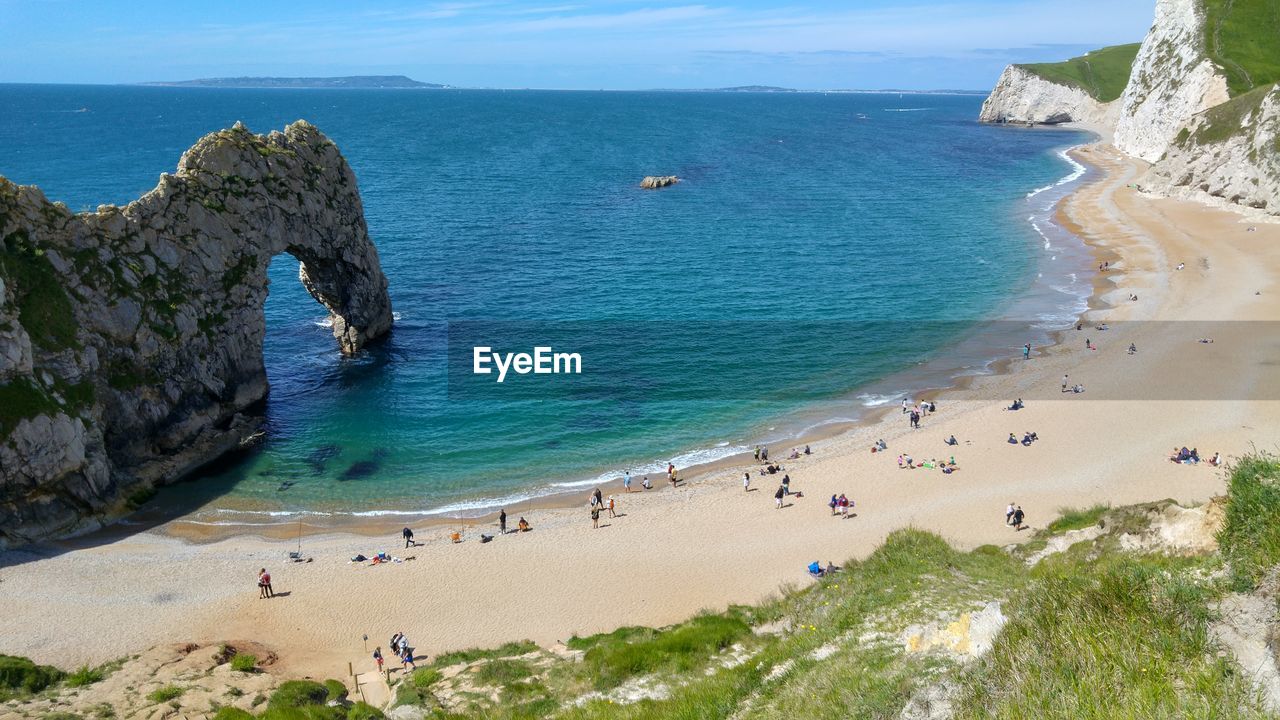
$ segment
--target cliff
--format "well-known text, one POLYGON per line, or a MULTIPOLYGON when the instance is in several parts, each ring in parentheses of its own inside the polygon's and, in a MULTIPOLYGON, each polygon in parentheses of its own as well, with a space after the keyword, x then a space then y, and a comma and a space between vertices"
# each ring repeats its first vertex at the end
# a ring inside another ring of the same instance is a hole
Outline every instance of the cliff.
POLYGON ((1121 99, 1121 111, 1115 129, 1114 144, 1121 151, 1149 162, 1158 161, 1171 142, 1194 115, 1229 99, 1226 81, 1212 61, 1205 56, 1204 12, 1199 0, 1158 0, 1155 9, 1155 19, 1135 59, 1129 82, 1121 99))
POLYGON ((996 123, 1055 124, 1070 122, 1107 123, 1112 121, 1110 104, 1097 101, 1082 89, 1050 81, 1017 65, 1009 65, 1002 73, 993 91, 984 102, 979 117, 980 122, 996 123))
POLYGON ((979 119, 983 122, 1006 122, 1048 124, 1068 122, 1083 122, 1109 126, 1114 124, 1118 99, 1128 81, 1130 68, 1138 48, 1137 43, 1104 48, 1058 63, 1019 64, 1007 66, 983 106, 979 119))
POLYGON ((240 126, 205 136, 182 156, 176 174, 163 174, 156 188, 123 208, 105 205, 79 216, 47 200, 39 190, 0 179, 0 521, 0 547, 91 529, 128 507, 130 497, 178 479, 249 440, 261 426, 254 408, 269 392, 262 353, 268 263, 283 252, 300 260, 300 279, 312 296, 328 309, 340 350, 351 354, 390 330, 392 317, 386 279, 368 235, 355 177, 333 142, 301 120, 280 132, 257 136, 240 126))
MULTIPOLYGON (((1280 6, 1274 0, 1156 0, 1154 22, 1133 58, 1120 96, 1105 107, 1103 126, 1114 130, 1113 143, 1120 151, 1153 164, 1138 184, 1149 191, 1204 199, 1208 196, 1280 215, 1280 162, 1277 158, 1277 82, 1280 78, 1280 6)), ((1088 102, 1103 96, 1081 92, 1092 72, 1101 81, 1118 76, 1113 68, 1098 74, 1099 62, 1091 61, 1087 67, 1078 61, 1099 56, 1103 50, 1059 64, 1007 67, 984 106, 980 121, 1050 122, 1050 111, 1077 119, 1095 112, 1088 102)))

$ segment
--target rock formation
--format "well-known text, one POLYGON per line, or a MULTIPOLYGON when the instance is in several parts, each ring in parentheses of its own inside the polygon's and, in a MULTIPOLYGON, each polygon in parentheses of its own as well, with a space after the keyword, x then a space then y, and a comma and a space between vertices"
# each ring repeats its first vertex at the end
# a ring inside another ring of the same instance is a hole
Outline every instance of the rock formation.
MULTIPOLYGON (((1216 45, 1212 54, 1206 46, 1208 15, 1204 0, 1156 0, 1154 23, 1139 48, 1122 96, 1104 108, 1102 126, 1114 130, 1113 143, 1120 151, 1153 164, 1137 183, 1145 190, 1200 199, 1215 199, 1280 215, 1280 92, 1272 76, 1254 85, 1234 86, 1237 96, 1232 98, 1228 72, 1213 59, 1229 56, 1234 47, 1216 45)), ((1097 121, 1086 93, 1009 66, 984 105, 980 119, 985 122, 1019 121, 1052 122, 1057 115, 1097 121)), ((1273 27, 1249 26, 1259 42, 1271 43, 1273 27)), ((1252 82, 1260 80, 1258 72, 1251 76, 1242 66, 1235 71, 1252 82)), ((1252 12, 1251 1, 1237 3, 1241 13, 1252 12)), ((1256 24, 1257 14, 1235 21, 1256 24)), ((1219 11, 1231 13, 1230 4, 1219 11)))
POLYGON ((1194 115, 1229 99, 1226 81, 1209 58, 1204 56, 1203 12, 1199 5, 1200 0, 1157 0, 1153 25, 1142 43, 1132 69, 1129 82, 1121 99, 1121 109, 1115 129, 1114 145, 1123 152, 1150 162, 1158 161, 1171 142, 1194 115))
POLYGON ((675 176, 646 176, 641 183, 641 187, 647 189, 655 189, 664 187, 675 184, 680 180, 675 176))
POLYGON ((1101 103, 1081 89, 1052 82, 1016 65, 1010 65, 1005 68, 992 92, 984 102, 978 121, 992 123, 1057 124, 1071 122, 1106 124, 1114 121, 1115 103, 1101 103))
POLYGON ((39 190, 0 179, 0 503, 0 547, 91 529, 128 507, 129 499, 159 484, 172 482, 245 442, 258 431, 262 420, 252 411, 268 392, 263 356, 268 263, 286 251, 300 262, 301 283, 329 312, 340 351, 351 354, 390 330, 392 317, 386 279, 368 235, 355 177, 335 145, 314 127, 301 121, 264 137, 252 134, 241 125, 205 136, 182 156, 176 174, 162 174, 157 188, 124 207, 100 206, 96 212, 76 215, 47 200, 39 190))

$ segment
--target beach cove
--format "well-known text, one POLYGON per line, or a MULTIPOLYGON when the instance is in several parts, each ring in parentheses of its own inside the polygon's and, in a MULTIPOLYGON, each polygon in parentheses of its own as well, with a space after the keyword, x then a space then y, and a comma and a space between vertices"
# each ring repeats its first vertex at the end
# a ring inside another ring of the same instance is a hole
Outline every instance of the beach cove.
POLYGON ((275 650, 283 673, 333 675, 348 662, 368 663, 360 639, 404 631, 427 653, 527 638, 545 645, 627 624, 663 625, 708 608, 753 601, 806 581, 805 564, 867 555, 895 528, 912 526, 936 532, 960 548, 1013 543, 1021 536, 1002 522, 1009 501, 1023 506, 1033 527, 1043 527, 1063 507, 1132 503, 1168 497, 1190 504, 1222 492, 1222 471, 1168 462, 1170 448, 1195 446, 1203 457, 1270 449, 1280 424, 1280 388, 1267 329, 1280 315, 1280 227, 1195 203, 1145 196, 1129 186, 1141 166, 1102 143, 1078 148, 1074 156, 1101 173, 1064 202, 1059 215, 1111 269, 1097 276, 1084 329, 1108 323, 1110 330, 1064 331, 1058 343, 1026 361, 1011 358, 996 372, 933 396, 939 408, 912 431, 898 409, 812 444, 813 455, 792 461, 778 445, 770 453, 803 494, 774 509, 772 476, 743 493, 740 474, 758 467, 729 461, 673 490, 654 477, 655 491, 625 494, 617 484, 601 488, 617 499, 620 516, 592 530, 584 492, 577 508, 535 508, 525 513, 535 529, 481 544, 478 534, 495 530, 483 518, 452 545, 447 524, 418 531, 419 548, 398 549, 399 524, 364 528, 370 535, 319 531, 304 538, 305 564, 284 562, 295 541, 245 535, 191 543, 166 525, 109 539, 87 538, 5 553, 0 578, 9 611, 0 621, 1 651, 67 666, 104 661, 164 642, 251 639, 275 650), (899 468, 895 458, 903 452, 918 461, 955 456, 958 472, 899 468), (260 566, 271 568, 280 599, 259 601, 251 581, 260 566), (352 555, 384 551, 416 560, 377 567, 348 562, 352 555), (825 501, 836 492, 855 500, 854 519, 832 518, 825 501), (1008 444, 1005 437, 1030 431, 1040 438, 1030 446, 1008 444), (1081 395, 1059 391, 1063 375, 1087 388, 1081 395), (1017 397, 1027 405, 1015 413, 1004 409, 1017 397), (883 437, 888 451, 873 454, 868 449, 883 437))

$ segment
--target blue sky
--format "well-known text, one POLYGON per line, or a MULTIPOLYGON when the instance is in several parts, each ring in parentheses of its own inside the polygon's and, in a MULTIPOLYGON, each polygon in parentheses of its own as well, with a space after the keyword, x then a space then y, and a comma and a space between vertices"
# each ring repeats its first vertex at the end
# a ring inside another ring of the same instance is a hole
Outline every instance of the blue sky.
POLYGON ((405 74, 420 80, 465 86, 588 89, 692 88, 763 84, 802 88, 988 88, 1007 63, 1062 59, 1099 46, 1140 40, 1151 22, 1154 0, 851 0, 837 1, 707 0, 553 0, 449 2, 413 2, 185 0, 0 0, 0 82, 66 82, 111 83, 242 75, 288 75, 405 74))

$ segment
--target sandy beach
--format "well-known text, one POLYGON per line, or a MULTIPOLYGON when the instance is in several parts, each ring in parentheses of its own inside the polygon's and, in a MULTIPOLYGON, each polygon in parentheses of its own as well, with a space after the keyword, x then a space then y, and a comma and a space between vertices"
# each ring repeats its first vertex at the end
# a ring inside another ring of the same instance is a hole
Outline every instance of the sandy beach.
POLYGON ((1023 507, 1033 528, 1048 524, 1061 508, 1173 498, 1183 503, 1200 503, 1224 489, 1223 470, 1169 463, 1170 449, 1184 445, 1229 459, 1252 449, 1273 450, 1280 425, 1280 338, 1269 323, 1280 318, 1280 227, 1192 202, 1147 197, 1130 186, 1143 168, 1104 143, 1075 150, 1076 158, 1103 172, 1063 202, 1059 215, 1112 269, 1099 275, 1083 330, 1063 332, 1060 344, 1002 363, 1000 372, 933 395, 939 408, 913 431, 896 407, 875 422, 814 443, 813 455, 788 461, 786 447, 770 449, 799 492, 776 510, 773 495, 782 474, 757 479, 757 465, 720 465, 673 491, 655 477, 655 491, 623 493, 621 485, 601 488, 616 497, 619 515, 592 529, 584 491, 579 508, 539 508, 526 514, 535 530, 480 543, 477 525, 460 544, 450 543, 446 525, 418 531, 419 547, 404 550, 397 525, 380 538, 350 533, 313 533, 302 540, 308 563, 287 562, 295 540, 242 536, 197 543, 178 538, 181 528, 164 525, 121 536, 120 532, 0 554, 0 651, 66 667, 115 659, 163 642, 252 639, 274 649, 282 672, 328 677, 372 665, 366 651, 400 630, 425 654, 527 638, 543 644, 630 624, 665 625, 707 608, 757 601, 789 585, 806 584, 806 563, 866 556, 892 530, 909 525, 937 532, 959 547, 1013 543, 1030 536, 1004 525, 1004 507, 1012 500, 1023 507), (919 460, 955 457, 959 472, 898 468, 900 452, 919 460), (845 493, 857 503, 849 520, 833 518, 825 502, 834 493, 845 493), (379 550, 413 560, 374 567, 348 559, 379 550), (278 598, 259 601, 255 581, 260 566, 271 570, 278 598), (1029 446, 1008 444, 1007 436, 1030 431, 1040 438, 1029 446), (1086 387, 1084 394, 1060 392, 1063 374, 1086 387), (743 492, 742 472, 752 472, 754 491, 743 492), (1004 409, 1019 396, 1027 406, 1016 413, 1004 409), (868 450, 881 437, 889 446, 882 454, 868 450))

